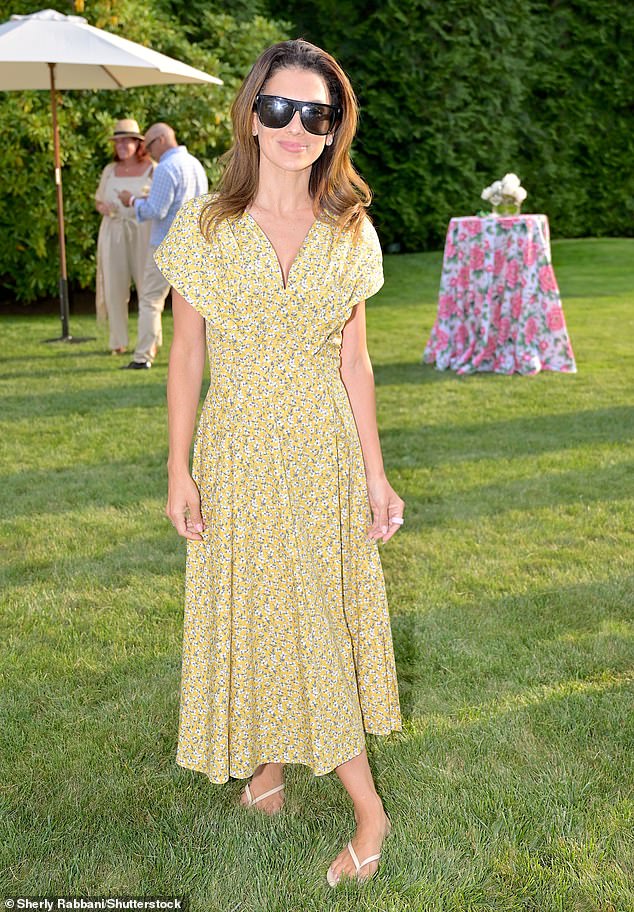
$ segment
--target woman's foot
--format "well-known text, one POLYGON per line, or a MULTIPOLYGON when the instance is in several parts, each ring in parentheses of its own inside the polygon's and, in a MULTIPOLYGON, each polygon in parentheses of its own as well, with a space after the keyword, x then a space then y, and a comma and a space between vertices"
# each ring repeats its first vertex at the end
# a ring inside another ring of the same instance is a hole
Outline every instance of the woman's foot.
MULTIPOLYGON (((255 799, 270 789, 284 783, 284 777, 283 773, 284 763, 264 763, 257 767, 250 781, 249 786, 252 798, 255 799)), ((265 798, 252 807, 270 815, 278 814, 284 804, 284 790, 281 790, 265 798)), ((244 807, 248 807, 248 797, 245 789, 242 793, 239 804, 244 807)))
MULTIPOLYGON (((371 805, 365 807, 362 813, 355 812, 357 830, 351 841, 353 847, 359 861, 381 852, 383 841, 392 828, 387 816, 384 811, 381 800, 377 795, 377 800, 371 805)), ((374 860, 362 866, 357 874, 355 864, 347 845, 333 861, 329 869, 329 874, 333 881, 348 877, 362 882, 370 878, 376 872, 380 860, 374 860)))
POLYGON ((119 355, 123 354, 127 352, 127 348, 125 347, 119 347, 117 348, 111 349, 111 354, 114 355, 119 355))

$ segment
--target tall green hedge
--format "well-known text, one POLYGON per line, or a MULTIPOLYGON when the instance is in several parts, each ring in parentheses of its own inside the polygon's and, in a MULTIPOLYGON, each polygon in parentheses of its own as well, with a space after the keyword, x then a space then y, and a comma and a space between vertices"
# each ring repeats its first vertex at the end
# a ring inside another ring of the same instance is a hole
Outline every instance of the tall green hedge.
MULTIPOLYGON (((69 279, 73 287, 94 288, 97 231, 100 218, 94 208, 94 195, 103 166, 112 158, 112 144, 107 141, 116 118, 135 117, 143 130, 158 119, 174 126, 179 141, 201 159, 212 181, 217 169, 217 158, 230 144, 229 107, 237 87, 257 55, 270 44, 287 36, 287 24, 263 16, 257 0, 232 3, 191 1, 186 7, 175 0, 88 0, 84 15, 90 23, 168 54, 223 79, 223 86, 165 86, 116 91, 73 91, 58 93, 69 279)), ((24 303, 56 292, 59 273, 55 184, 53 180, 53 164, 50 95, 48 91, 0 92, 0 125, 3 141, 0 145, 0 171, 4 177, 0 199, 0 283, 5 293, 24 303)), ((43 3, 0 0, 0 22, 14 13, 29 13, 42 8, 43 3)), ((71 12, 69 3, 57 4, 61 12, 71 12)))
MULTIPOLYGON (((441 246, 448 218, 483 208, 480 189, 508 171, 517 171, 529 193, 523 210, 548 213, 553 233, 562 237, 634 234, 634 116, 631 87, 634 83, 634 4, 629 0, 344 0, 187 0, 88 0, 85 14, 90 21, 223 77, 223 87, 163 87, 114 92, 68 92, 62 94, 61 120, 70 279, 74 285, 93 285, 98 217, 93 208, 94 189, 110 151, 106 138, 116 117, 135 116, 143 128, 158 118, 173 123, 179 137, 204 163, 213 179, 217 157, 230 143, 228 109, 238 83, 257 54, 271 42, 300 34, 331 51, 349 72, 363 108, 354 161, 375 191, 374 218, 386 249, 417 250, 441 246)), ((57 289, 57 249, 49 102, 48 92, 0 93, 0 123, 3 133, 0 160, 4 183, 0 199, 0 283, 25 302, 57 289)), ((0 19, 39 8, 42 2, 0 2, 0 19)))
POLYGON ((332 51, 350 75, 363 108, 355 162, 375 191, 374 216, 383 242, 407 251, 439 246, 451 215, 473 213, 482 207, 480 189, 508 171, 517 171, 529 193, 523 211, 548 213, 553 233, 563 236, 634 234, 634 117, 632 86, 634 82, 634 4, 627 0, 384 0, 380 2, 271 0, 272 13, 284 10, 294 21, 296 33, 332 51))

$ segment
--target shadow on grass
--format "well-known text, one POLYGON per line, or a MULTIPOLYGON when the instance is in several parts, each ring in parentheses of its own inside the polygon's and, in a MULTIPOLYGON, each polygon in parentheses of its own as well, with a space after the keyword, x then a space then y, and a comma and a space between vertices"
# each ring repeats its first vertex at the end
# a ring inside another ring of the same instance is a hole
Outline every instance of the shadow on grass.
POLYGON ((503 516, 506 512, 533 514, 543 509, 554 509, 562 505, 599 503, 612 504, 631 499, 634 462, 628 461, 600 469, 593 467, 577 471, 546 473, 538 472, 534 476, 479 485, 450 494, 426 494, 421 496, 401 486, 401 491, 408 505, 408 531, 415 533, 433 527, 438 528, 459 523, 467 525, 477 519, 503 516))
MULTIPOLYGON (((466 383, 477 378, 479 381, 499 384, 500 382, 517 383, 537 382, 545 376, 558 376, 563 378, 562 383, 570 382, 569 378, 579 376, 571 373, 546 371, 536 375, 523 375, 516 373, 508 375, 500 374, 488 371, 465 375, 460 375, 451 369, 439 370, 432 364, 425 363, 421 361, 382 364, 373 362, 373 369, 376 386, 397 386, 416 383, 420 384, 451 380, 455 382, 466 383)), ((423 342, 420 356, 421 360, 425 342, 423 342)))
POLYGON ((3 486, 8 496, 2 506, 2 515, 4 520, 19 517, 71 513, 86 507, 124 509, 153 497, 165 488, 165 452, 161 450, 146 453, 143 462, 115 461, 90 465, 75 465, 62 469, 24 471, 3 476, 3 486))
MULTIPOLYGON (((113 374, 123 379, 130 377, 130 372, 118 374, 132 359, 132 354, 115 359, 107 351, 107 361, 97 365, 65 366, 63 372, 59 370, 59 364, 55 362, 51 363, 49 369, 32 369, 28 366, 32 361, 31 357, 24 358, 25 367, 23 371, 13 369, 0 375, 0 379, 8 382, 23 378, 31 380, 58 380, 65 374, 70 374, 74 378, 82 374, 91 375, 95 377, 104 377, 113 374)), ((165 372, 167 368, 167 361, 158 361, 154 363, 151 371, 145 371, 133 372, 143 377, 151 373, 154 377, 157 372, 165 372)))
POLYGON ((48 345, 44 345, 34 353, 30 346, 38 340, 28 340, 29 350, 25 353, 17 355, 2 355, 2 364, 26 362, 45 361, 60 367, 67 367, 67 361, 71 360, 91 358, 100 358, 106 355, 114 361, 114 357, 107 350, 83 349, 77 345, 67 344, 63 347, 61 343, 48 345))
POLYGON ((180 567, 185 555, 185 541, 178 536, 163 513, 157 508, 156 515, 151 518, 151 531, 143 535, 136 530, 130 535, 131 518, 122 516, 119 527, 109 525, 107 536, 90 556, 78 557, 72 550, 62 556, 57 549, 49 555, 16 560, 1 574, 4 586, 26 586, 39 583, 51 577, 64 587, 84 587, 89 579, 91 592, 110 590, 120 591, 128 587, 137 592, 137 598, 142 604, 144 596, 139 590, 139 579, 143 578, 145 587, 151 587, 153 578, 164 578, 176 566, 180 567), (117 573, 113 577, 113 567, 117 573))
POLYGON ((489 715, 508 711, 507 701, 519 707, 524 697, 536 687, 555 688, 563 681, 626 675, 632 685, 631 658, 631 605, 634 600, 634 575, 624 577, 550 589, 536 589, 525 594, 492 598, 476 608, 470 603, 418 612, 394 613, 391 619, 402 715, 407 720, 425 715, 425 703, 430 716, 447 713, 466 717, 478 707, 489 715))
POLYGON ((424 364, 420 361, 381 364, 373 363, 373 370, 376 386, 399 386, 409 384, 425 384, 452 381, 458 382, 464 379, 451 371, 438 371, 432 365, 424 364))
MULTIPOLYGON (((4 417, 27 415, 34 419, 46 417, 110 413, 116 410, 140 407, 166 407, 166 392, 164 384, 146 383, 143 379, 145 372, 139 371, 129 371, 118 375, 119 385, 110 385, 106 388, 71 390, 60 389, 46 394, 36 391, 29 395, 21 394, 4 397, 4 417), (130 382, 130 374, 134 374, 134 380, 130 382)), ((93 373, 87 370, 80 372, 93 373)))
POLYGON ((615 406, 610 408, 592 409, 549 415, 529 415, 502 421, 467 424, 422 425, 417 429, 390 428, 380 433, 387 460, 392 467, 430 466, 483 459, 505 460, 513 456, 524 456, 605 443, 625 443, 634 439, 634 407, 615 406))

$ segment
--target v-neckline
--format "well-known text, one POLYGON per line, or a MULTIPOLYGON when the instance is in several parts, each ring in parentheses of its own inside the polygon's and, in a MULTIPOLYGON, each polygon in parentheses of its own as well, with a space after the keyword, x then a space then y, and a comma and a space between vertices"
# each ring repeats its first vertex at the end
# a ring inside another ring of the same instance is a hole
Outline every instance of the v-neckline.
POLYGON ((281 282, 282 288, 285 292, 289 287, 291 275, 294 267, 305 247, 312 232, 319 220, 316 217, 311 224, 294 257, 289 267, 288 273, 285 279, 282 265, 274 246, 267 234, 259 223, 250 212, 245 211, 245 215, 249 218, 259 231, 268 245, 278 265, 278 271, 281 282))

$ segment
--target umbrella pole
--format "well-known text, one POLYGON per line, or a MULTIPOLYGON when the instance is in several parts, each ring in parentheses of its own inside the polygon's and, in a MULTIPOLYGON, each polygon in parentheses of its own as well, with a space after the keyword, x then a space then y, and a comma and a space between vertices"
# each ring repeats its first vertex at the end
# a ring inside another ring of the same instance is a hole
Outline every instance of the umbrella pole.
POLYGON ((55 63, 49 63, 51 100, 53 130, 55 178, 57 202, 60 269, 59 288, 60 310, 62 328, 60 337, 44 341, 51 342, 60 341, 67 342, 89 341, 89 337, 75 338, 70 335, 69 328, 69 303, 65 237, 63 198, 59 133, 57 114, 57 97, 55 83, 55 63))

